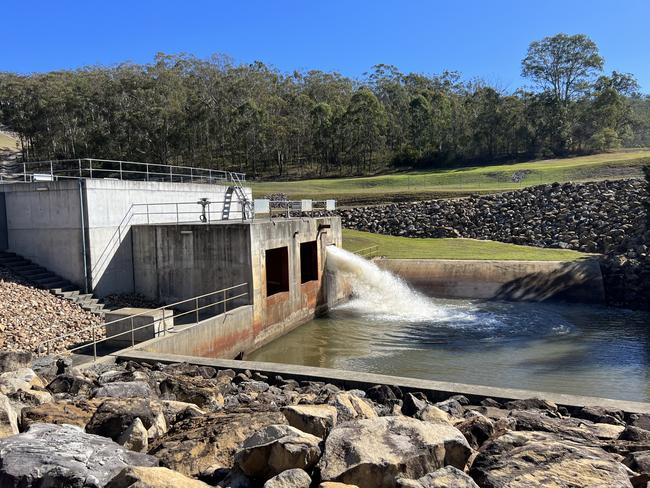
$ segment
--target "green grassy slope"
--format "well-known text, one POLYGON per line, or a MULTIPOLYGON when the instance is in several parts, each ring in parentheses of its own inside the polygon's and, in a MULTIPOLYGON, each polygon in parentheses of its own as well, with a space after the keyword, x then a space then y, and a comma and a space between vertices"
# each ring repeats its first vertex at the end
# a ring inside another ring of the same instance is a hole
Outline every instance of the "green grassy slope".
POLYGON ((17 140, 8 135, 4 133, 0 132, 0 150, 8 150, 15 151, 16 149, 16 144, 17 140))
POLYGON ((590 255, 568 250, 538 248, 490 241, 485 241, 470 239, 456 239, 413 238, 389 236, 344 229, 343 234, 343 246, 346 250, 355 251, 377 245, 379 246, 379 255, 391 258, 434 259, 479 259, 543 261, 573 261, 590 255))
POLYGON ((283 192, 294 198, 336 198, 341 203, 355 203, 392 200, 403 198, 415 198, 459 196, 477 192, 496 192, 554 182, 577 181, 588 181, 629 177, 641 175, 641 167, 650 163, 650 150, 634 150, 560 159, 553 159, 513 164, 436 170, 423 172, 414 172, 368 177, 319 179, 285 182, 261 182, 252 184, 255 197, 276 192, 283 192), (512 181, 515 174, 522 177, 521 181, 512 181))

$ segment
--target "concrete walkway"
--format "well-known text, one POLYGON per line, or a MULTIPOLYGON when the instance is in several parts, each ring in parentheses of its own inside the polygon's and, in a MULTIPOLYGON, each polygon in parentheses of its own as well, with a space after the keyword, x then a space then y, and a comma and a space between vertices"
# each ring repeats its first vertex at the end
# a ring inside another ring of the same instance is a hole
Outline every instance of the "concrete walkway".
POLYGON ((543 398, 564 407, 571 408, 587 406, 600 406, 632 413, 650 413, 650 403, 610 399, 555 393, 444 382, 325 368, 273 363, 231 360, 146 352, 128 349, 119 352, 114 355, 117 360, 133 360, 150 362, 171 363, 183 362, 203 366, 209 366, 219 369, 232 369, 239 372, 246 370, 256 371, 269 376, 279 375, 286 379, 323 381, 341 385, 348 389, 356 388, 363 389, 380 384, 399 387, 405 391, 422 391, 433 401, 441 401, 452 395, 459 394, 465 395, 474 405, 487 397, 500 401, 534 398, 543 398))

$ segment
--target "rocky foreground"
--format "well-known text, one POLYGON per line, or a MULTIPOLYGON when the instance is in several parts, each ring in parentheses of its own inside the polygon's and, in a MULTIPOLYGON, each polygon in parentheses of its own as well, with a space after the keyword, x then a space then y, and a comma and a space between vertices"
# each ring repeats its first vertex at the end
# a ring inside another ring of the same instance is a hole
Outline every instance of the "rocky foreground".
POLYGON ((424 394, 378 384, 365 390, 344 390, 332 384, 275 377, 181 364, 170 365, 134 363, 94 366, 88 369, 71 368, 66 360, 49 357, 34 359, 23 353, 0 353, 0 486, 9 488, 48 487, 232 487, 474 487, 645 487, 650 479, 650 416, 597 407, 567 409, 540 399, 499 402, 487 398, 475 405, 463 396, 454 396, 433 404, 424 394))

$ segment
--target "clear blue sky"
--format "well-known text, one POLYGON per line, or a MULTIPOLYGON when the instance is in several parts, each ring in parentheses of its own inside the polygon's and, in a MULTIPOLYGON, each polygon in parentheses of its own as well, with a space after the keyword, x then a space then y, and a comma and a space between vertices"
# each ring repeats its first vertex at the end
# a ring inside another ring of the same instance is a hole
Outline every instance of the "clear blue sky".
POLYGON ((124 61, 150 62, 156 52, 174 53, 185 52, 204 57, 212 53, 229 53, 237 62, 264 61, 285 72, 295 69, 333 70, 357 78, 377 63, 393 64, 406 72, 438 73, 445 69, 461 71, 466 78, 481 77, 510 91, 524 83, 519 74, 520 62, 530 41, 560 32, 588 34, 597 44, 606 60, 606 71, 617 70, 635 74, 645 92, 650 94, 650 0, 557 0, 441 1, 267 0, 187 1, 111 0, 3 0, 0 70, 27 73, 96 64, 112 64, 124 61))

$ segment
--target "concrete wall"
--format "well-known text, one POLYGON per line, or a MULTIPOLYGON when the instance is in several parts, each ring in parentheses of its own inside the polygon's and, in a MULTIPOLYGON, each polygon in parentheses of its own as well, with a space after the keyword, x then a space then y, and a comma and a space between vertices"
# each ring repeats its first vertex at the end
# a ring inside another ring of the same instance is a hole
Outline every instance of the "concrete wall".
POLYGON ((189 355, 208 357, 217 357, 234 358, 241 352, 253 347, 253 337, 251 330, 253 307, 249 305, 241 307, 226 313, 206 319, 198 324, 143 343, 135 347, 135 349, 154 353, 189 355))
POLYGON ((251 256, 253 283, 253 300, 254 308, 253 327, 255 340, 253 350, 297 327, 327 309, 328 300, 327 289, 332 287, 326 281, 331 278, 325 271, 326 246, 331 245, 342 246, 342 238, 340 218, 336 217, 323 218, 279 219, 270 224, 264 220, 251 223, 251 256), (285 246, 289 249, 289 291, 267 296, 266 269, 266 250, 285 246), (318 279, 301 284, 300 261, 300 243, 317 240, 318 254, 318 279))
MULTIPOLYGON (((222 223, 211 224, 187 224, 175 225, 169 224, 136 226, 132 227, 133 255, 133 274, 134 290, 148 298, 170 304, 243 283, 248 283, 247 287, 239 288, 228 293, 229 298, 247 291, 250 295, 228 305, 232 307, 250 303, 252 276, 251 278, 249 225, 240 223, 222 223)), ((222 299, 222 295, 207 297, 200 305, 206 305, 222 299)), ((182 310, 194 309, 194 302, 178 308, 182 310)), ((219 308, 211 312, 219 313, 223 310, 219 308)))
POLYGON ((7 184, 1 185, 5 197, 7 221, 8 245, 9 249, 49 269, 79 286, 83 286, 84 279, 83 253, 81 227, 82 213, 81 214, 80 185, 79 180, 61 180, 48 182, 7 184))
POLYGON ((429 296, 449 298, 463 298, 540 301, 555 299, 592 303, 603 303, 605 299, 603 280, 598 262, 594 258, 573 262, 513 261, 471 260, 426 260, 404 259, 380 259, 375 261, 380 267, 390 270, 402 278, 415 288, 429 296))
MULTIPOLYGON (((210 205, 210 220, 220 220, 227 186, 187 183, 129 181, 102 179, 85 179, 88 214, 88 244, 90 251, 89 265, 93 291, 98 296, 105 296, 112 293, 133 292, 133 270, 130 230, 133 225, 152 223, 167 223, 176 222, 176 203, 187 203, 179 206, 180 221, 199 221, 201 206, 195 203, 201 198, 207 198, 214 203, 210 205), (149 216, 146 215, 146 208, 138 204, 151 204, 149 216)), ((241 206, 235 197, 231 209, 231 218, 240 218, 241 206)), ((247 189, 247 194, 251 197, 251 190, 247 189)))
POLYGON ((133 228, 133 245, 135 280, 135 291, 148 297, 169 303, 243 282, 249 283, 249 295, 246 302, 253 305, 249 322, 237 329, 236 334, 227 331, 210 339, 213 346, 194 345, 203 350, 210 350, 210 355, 228 357, 241 352, 250 352, 309 320, 343 297, 348 290, 325 272, 326 247, 331 244, 341 246, 341 226, 339 217, 260 220, 243 223, 218 223, 210 224, 137 226, 133 228), (288 253, 289 290, 267 296, 266 251, 286 246, 288 253), (301 283, 300 243, 317 241, 317 279, 301 283))
MULTIPOLYGON (((209 208, 209 220, 220 220, 222 215, 227 186, 187 183, 129 181, 106 179, 67 180, 6 184, 0 185, 0 190, 5 196, 7 223, 8 248, 45 267, 83 288, 86 280, 91 290, 100 297, 113 293, 126 293, 134 291, 130 226, 150 222, 155 223, 176 222, 176 203, 187 203, 179 206, 181 221, 199 221, 201 206, 196 203, 200 198, 208 198, 212 203, 209 208), (149 217, 141 204, 151 204, 149 217), (86 272, 84 272, 84 240, 86 255, 86 272), (81 234, 83 215, 85 235, 81 234)), ((241 203, 233 196, 230 214, 232 218, 241 218, 241 203)), ((247 196, 251 197, 251 189, 246 189, 247 196)))
POLYGON ((8 249, 8 235, 7 224, 6 211, 5 196, 3 192, 0 192, 0 251, 4 251, 8 249))

